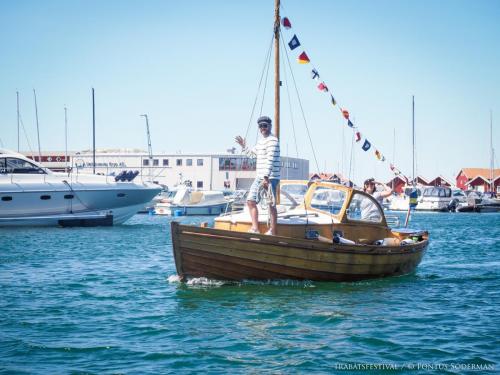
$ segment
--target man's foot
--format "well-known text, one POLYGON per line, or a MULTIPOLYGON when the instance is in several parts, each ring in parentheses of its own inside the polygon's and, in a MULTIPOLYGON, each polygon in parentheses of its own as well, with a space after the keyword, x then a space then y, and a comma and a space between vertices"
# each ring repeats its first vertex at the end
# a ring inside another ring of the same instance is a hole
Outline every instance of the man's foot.
POLYGON ((248 233, 251 233, 260 234, 259 230, 254 228, 250 228, 248 231, 248 233))
POLYGON ((270 228, 265 234, 266 235, 274 235, 271 230, 270 228))

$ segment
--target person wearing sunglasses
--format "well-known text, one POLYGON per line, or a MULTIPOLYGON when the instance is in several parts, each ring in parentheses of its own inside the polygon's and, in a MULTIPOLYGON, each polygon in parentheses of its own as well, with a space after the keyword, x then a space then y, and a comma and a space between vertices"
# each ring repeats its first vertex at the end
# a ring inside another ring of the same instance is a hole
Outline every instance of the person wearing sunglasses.
MULTIPOLYGON (((374 178, 370 178, 364 181, 364 192, 365 192, 373 196, 381 206, 384 198, 390 197, 393 191, 389 186, 376 181, 374 178), (380 186, 383 190, 379 191, 377 190, 377 186, 380 186)), ((366 199, 361 202, 361 219, 367 219, 373 217, 377 217, 378 213, 378 210, 370 200, 366 199)))
POLYGON ((276 197, 280 176, 280 151, 279 142, 276 136, 271 133, 272 127, 272 122, 270 118, 266 116, 262 116, 257 120, 259 131, 261 136, 253 149, 247 149, 246 140, 240 136, 235 137, 236 142, 242 147, 243 153, 252 158, 257 158, 256 169, 256 177, 250 188, 247 199, 247 203, 252 221, 252 226, 249 232, 255 233, 259 233, 258 222, 258 211, 257 204, 259 201, 258 194, 261 187, 267 190, 270 189, 273 195, 274 199, 270 200, 269 212, 270 218, 270 227, 266 234, 271 235, 276 235, 277 214, 276 205, 276 197))

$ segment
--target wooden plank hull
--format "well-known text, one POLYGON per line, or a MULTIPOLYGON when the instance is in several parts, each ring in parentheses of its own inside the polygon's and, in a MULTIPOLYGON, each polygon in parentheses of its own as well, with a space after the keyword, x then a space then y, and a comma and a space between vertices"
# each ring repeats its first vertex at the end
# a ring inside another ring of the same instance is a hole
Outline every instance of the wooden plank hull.
POLYGON ((413 272, 421 260, 428 245, 427 239, 413 245, 401 246, 351 245, 340 245, 316 241, 276 236, 270 236, 182 225, 172 221, 172 235, 174 255, 177 271, 182 280, 191 277, 204 277, 223 280, 252 280, 289 279, 327 281, 352 281, 405 274, 413 272))

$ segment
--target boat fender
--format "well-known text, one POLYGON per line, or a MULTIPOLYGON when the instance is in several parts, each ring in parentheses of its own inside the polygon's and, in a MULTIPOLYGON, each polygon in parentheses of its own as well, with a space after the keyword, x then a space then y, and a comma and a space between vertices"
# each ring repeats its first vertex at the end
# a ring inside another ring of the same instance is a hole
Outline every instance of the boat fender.
POLYGON ((337 244, 355 244, 355 241, 350 240, 337 235, 333 237, 333 242, 337 244))
POLYGON ((415 242, 414 240, 410 238, 405 238, 407 239, 402 240, 400 243, 401 246, 410 245, 410 244, 414 244, 415 242))

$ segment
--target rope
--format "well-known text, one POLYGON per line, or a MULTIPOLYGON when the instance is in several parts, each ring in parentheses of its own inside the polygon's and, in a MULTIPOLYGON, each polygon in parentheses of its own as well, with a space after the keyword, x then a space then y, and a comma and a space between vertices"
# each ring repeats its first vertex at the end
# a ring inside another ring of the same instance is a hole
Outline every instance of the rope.
MULTIPOLYGON (((294 143, 296 151, 296 156, 298 159, 299 155, 299 154, 297 142, 297 138, 295 129, 294 118, 292 109, 292 105, 288 84, 288 80, 286 68, 286 64, 283 64, 283 69, 285 84, 287 95, 289 106, 290 116, 292 127, 294 139, 294 143)), ((286 54, 286 46, 285 46, 283 38, 280 38, 282 45, 283 49, 286 54)))
MULTIPOLYGON (((290 67, 290 70, 298 100, 302 115, 305 125, 310 144, 315 162, 317 170, 319 171, 319 167, 315 151, 310 134, 309 129, 302 104, 299 94, 295 78, 293 72, 290 67)), ((291 68, 291 65, 289 57, 288 52, 285 47, 285 49, 286 57, 289 65, 291 68)), ((283 36, 280 29, 280 34, 283 39, 283 36)))

